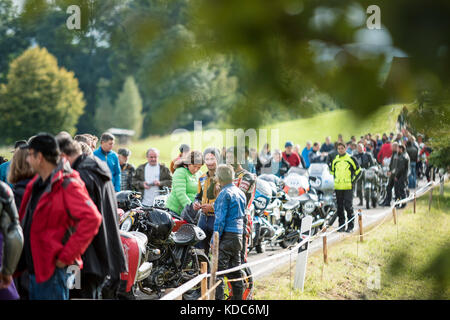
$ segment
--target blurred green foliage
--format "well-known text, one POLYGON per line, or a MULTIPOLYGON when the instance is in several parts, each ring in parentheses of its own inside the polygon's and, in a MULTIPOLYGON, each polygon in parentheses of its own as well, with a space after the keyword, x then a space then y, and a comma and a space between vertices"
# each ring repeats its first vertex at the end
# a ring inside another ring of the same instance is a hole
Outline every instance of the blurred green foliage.
POLYGON ((56 59, 44 48, 35 47, 29 49, 11 63, 7 78, 8 82, 0 85, 0 130, 1 144, 11 143, 15 140, 31 137, 45 128, 48 132, 56 133, 64 130, 74 135, 76 130, 75 126, 85 106, 83 95, 78 86, 78 82, 73 73, 58 67, 56 59))

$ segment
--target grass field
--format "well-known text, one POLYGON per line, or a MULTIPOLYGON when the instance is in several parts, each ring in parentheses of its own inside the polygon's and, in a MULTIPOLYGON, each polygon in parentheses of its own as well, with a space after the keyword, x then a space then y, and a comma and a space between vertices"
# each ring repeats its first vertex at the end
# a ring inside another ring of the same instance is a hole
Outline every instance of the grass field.
POLYGON ((299 299, 444 299, 450 299, 450 257, 448 253, 450 246, 450 185, 446 184, 444 196, 438 197, 439 187, 434 190, 432 210, 428 213, 428 194, 417 200, 417 213, 413 214, 412 204, 400 213, 398 219, 398 229, 391 219, 386 220, 382 225, 366 236, 363 243, 357 245, 357 237, 351 238, 328 248, 328 264, 324 266, 321 250, 309 257, 304 292, 291 290, 295 267, 294 263, 291 271, 288 264, 271 275, 255 283, 255 298, 280 300, 299 299), (440 270, 440 277, 429 271, 430 264, 440 252, 441 260, 435 260, 434 270, 440 270), (375 280, 379 274, 379 286, 375 280), (442 248, 448 249, 443 253, 442 248))
MULTIPOLYGON (((337 139, 338 134, 343 134, 344 140, 348 141, 353 134, 357 137, 370 132, 374 134, 394 131, 397 117, 402 107, 401 105, 389 105, 380 109, 367 119, 358 119, 349 110, 339 110, 318 114, 313 117, 276 123, 260 128, 267 131, 267 140, 272 146, 273 150, 277 145, 283 149, 284 143, 289 139, 303 148, 307 140, 323 143, 326 136, 331 136, 333 140, 337 139)), ((203 150, 207 147, 213 145, 219 148, 227 144, 227 129, 210 129, 203 132, 201 136, 195 135, 193 131, 186 131, 163 136, 154 136, 134 142, 127 146, 132 152, 130 163, 138 165, 146 162, 145 153, 148 148, 155 147, 161 151, 160 160, 164 163, 169 164, 171 160, 177 156, 179 144, 186 143, 194 148, 203 150)), ((263 146, 264 131, 256 130, 258 137, 258 151, 263 146)), ((2 147, 0 151, 0 155, 6 156, 9 160, 11 154, 7 152, 10 148, 2 147)), ((116 151, 121 146, 115 146, 116 151)))

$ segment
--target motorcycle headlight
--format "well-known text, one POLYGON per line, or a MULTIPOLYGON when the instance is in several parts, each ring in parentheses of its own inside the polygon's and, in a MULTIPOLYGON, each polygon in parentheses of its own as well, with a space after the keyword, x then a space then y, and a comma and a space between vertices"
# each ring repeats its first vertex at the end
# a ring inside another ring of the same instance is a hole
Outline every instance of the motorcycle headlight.
POLYGON ((132 224, 132 220, 129 216, 128 219, 127 217, 123 223, 122 223, 121 227, 121 231, 123 231, 128 232, 131 228, 132 224))
POLYGON ((322 183, 321 178, 316 178, 315 180, 311 180, 310 183, 312 187, 316 188, 320 188, 320 187, 322 183))
POLYGON ((304 212, 307 214, 311 214, 315 209, 315 205, 313 201, 312 200, 308 200, 310 201, 305 202, 303 206, 304 212))
POLYGON ((291 222, 292 218, 292 210, 287 210, 285 214, 285 219, 287 223, 291 222))
POLYGON ((298 190, 299 189, 294 188, 290 187, 292 188, 289 188, 288 192, 288 196, 293 197, 295 197, 299 195, 298 190))
POLYGON ((263 210, 267 205, 267 199, 263 197, 259 197, 254 200, 254 204, 256 208, 256 209, 263 210))

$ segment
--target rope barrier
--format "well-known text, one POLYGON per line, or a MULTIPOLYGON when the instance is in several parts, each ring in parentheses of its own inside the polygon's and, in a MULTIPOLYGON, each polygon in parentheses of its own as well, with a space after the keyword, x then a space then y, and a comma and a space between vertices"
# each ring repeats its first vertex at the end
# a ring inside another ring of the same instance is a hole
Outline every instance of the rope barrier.
MULTIPOLYGON (((347 224, 355 219, 361 212, 359 214, 354 216, 344 224, 329 232, 322 232, 326 229, 322 229, 317 235, 305 237, 301 242, 281 253, 262 259, 248 263, 243 264, 233 268, 217 272, 216 276, 233 272, 273 260, 281 258, 287 255, 291 256, 293 252, 303 245, 307 242, 311 242, 319 237, 324 237, 334 233, 343 228, 347 224)), ((363 236, 371 233, 384 223, 388 216, 388 213, 397 205, 409 202, 415 198, 419 198, 432 189, 440 184, 430 180, 426 185, 415 191, 415 193, 404 199, 396 201, 390 208, 375 216, 376 217, 384 215, 384 217, 382 221, 368 232, 364 233, 363 236)), ((182 285, 160 299, 161 300, 172 300, 178 297, 202 281, 203 279, 211 276, 211 274, 203 273, 182 285)), ((237 279, 228 279, 229 282, 245 280, 249 278, 254 277, 266 271, 267 270, 261 270, 257 272, 237 279)), ((208 292, 208 293, 201 297, 202 300, 205 297, 220 284, 219 280, 208 292)), ((359 234, 350 236, 349 237, 362 236, 359 234)), ((442 180, 447 180, 447 177, 442 180)), ((273 261, 270 265, 274 263, 273 261)))

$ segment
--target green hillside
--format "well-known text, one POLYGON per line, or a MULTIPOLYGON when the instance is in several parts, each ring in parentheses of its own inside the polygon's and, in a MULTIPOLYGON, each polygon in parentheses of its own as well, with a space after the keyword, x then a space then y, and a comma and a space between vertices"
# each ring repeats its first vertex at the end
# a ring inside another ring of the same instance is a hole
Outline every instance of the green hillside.
MULTIPOLYGON (((333 140, 337 139, 338 134, 342 134, 345 141, 349 140, 352 135, 360 136, 369 132, 373 134, 378 133, 390 132, 395 130, 397 117, 402 107, 401 105, 391 105, 382 108, 374 114, 369 119, 357 119, 349 110, 337 110, 319 114, 311 118, 300 119, 276 123, 262 128, 267 130, 267 140, 275 149, 275 143, 271 143, 271 130, 279 130, 278 131, 278 144, 283 150, 284 144, 287 140, 291 140, 294 144, 298 144, 303 148, 307 140, 323 143, 326 136, 331 136, 333 140)), ((178 154, 178 146, 182 143, 187 143, 195 148, 195 144, 200 145, 202 150, 211 145, 221 148, 226 142, 226 129, 216 131, 221 133, 222 139, 215 138, 214 132, 206 130, 203 134, 203 138, 196 143, 193 132, 181 133, 159 137, 154 136, 134 143, 127 147, 133 152, 130 162, 136 165, 145 162, 145 153, 148 148, 155 147, 159 149, 161 153, 161 161, 167 164, 178 154)), ((258 142, 258 150, 260 149, 258 142)))
MULTIPOLYGON (((402 107, 401 105, 392 105, 381 108, 368 119, 357 119, 349 110, 339 110, 318 114, 314 117, 276 123, 256 130, 259 139, 263 139, 265 129, 267 136, 267 141, 272 145, 272 149, 276 148, 277 142, 279 148, 283 149, 285 141, 290 140, 299 145, 303 148, 307 140, 322 143, 326 136, 331 136, 333 140, 337 139, 338 134, 343 134, 345 142, 353 135, 358 137, 369 132, 373 134, 394 131, 397 117, 402 107)), ((153 136, 133 143, 127 146, 132 152, 130 162, 135 165, 144 163, 146 150, 151 147, 157 147, 161 153, 160 160, 167 164, 178 154, 178 148, 180 144, 185 143, 196 149, 203 149, 213 145, 220 148, 224 145, 232 145, 227 143, 227 129, 213 130, 203 130, 202 135, 195 135, 193 131, 188 131, 162 136, 153 136)), ((9 148, 0 148, 0 155, 10 158, 9 148)), ((258 140, 258 151, 261 146, 258 140)), ((115 150, 121 147, 116 145, 115 150)))

